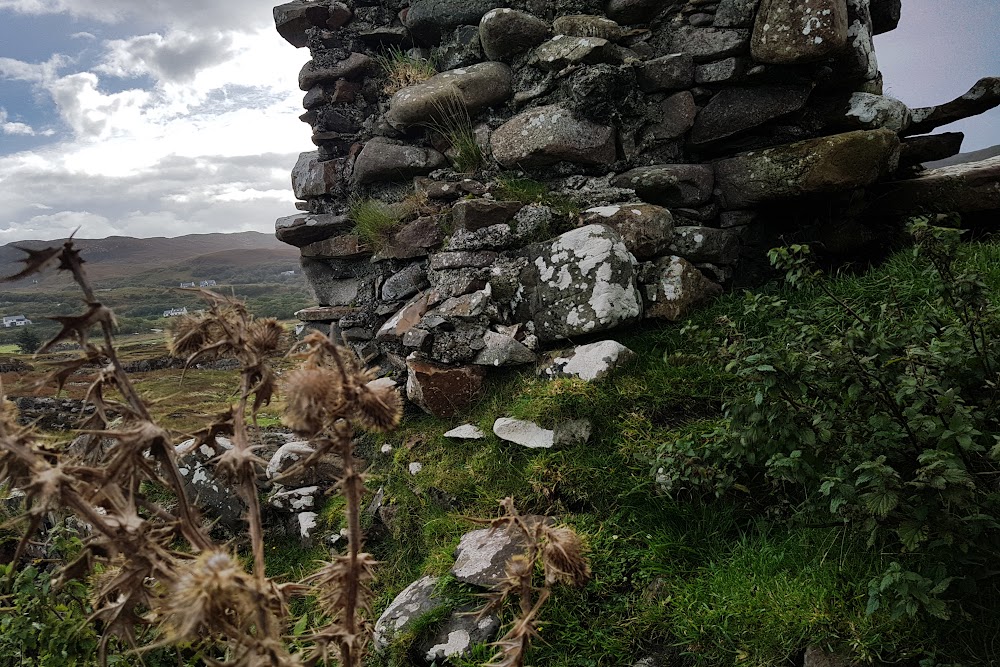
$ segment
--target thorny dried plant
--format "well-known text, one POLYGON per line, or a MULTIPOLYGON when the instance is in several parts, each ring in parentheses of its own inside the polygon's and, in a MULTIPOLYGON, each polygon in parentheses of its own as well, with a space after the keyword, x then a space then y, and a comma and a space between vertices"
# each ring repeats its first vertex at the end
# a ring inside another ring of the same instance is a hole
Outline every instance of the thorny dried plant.
POLYGON ((342 667, 359 666, 368 634, 361 615, 369 611, 373 558, 363 553, 359 514, 365 482, 353 453, 353 425, 378 430, 394 429, 401 417, 401 401, 393 386, 374 381, 374 372, 363 369, 355 357, 320 334, 312 334, 297 348, 303 364, 282 383, 289 400, 286 423, 312 440, 316 453, 297 464, 312 467, 326 452, 337 451, 346 462, 339 486, 348 503, 349 549, 304 582, 283 584, 266 577, 263 530, 256 478, 262 462, 254 453, 256 413, 275 396, 277 380, 268 360, 282 349, 283 329, 274 319, 254 319, 240 302, 201 290, 208 307, 203 313, 176 321, 170 351, 187 359, 186 367, 201 359, 230 355, 241 363, 239 401, 195 435, 195 446, 208 445, 219 454, 211 461, 218 476, 229 480, 246 504, 253 565, 249 572, 226 545, 215 544, 198 511, 186 497, 171 435, 157 424, 121 364, 114 345, 114 313, 97 300, 72 240, 63 245, 39 250, 26 249, 25 268, 7 281, 29 276, 54 265, 70 273, 82 291, 87 308, 81 315, 55 318, 63 326, 41 353, 64 341, 76 342, 82 352, 77 358, 58 362, 48 378, 61 388, 74 373, 93 363, 101 367, 86 393, 95 410, 81 427, 86 450, 78 454, 44 442, 32 428, 18 425, 15 406, 0 396, 0 478, 25 491, 27 529, 13 557, 16 564, 48 513, 69 511, 91 527, 78 557, 61 568, 60 580, 90 579, 93 619, 102 629, 99 658, 105 663, 111 638, 137 651, 175 643, 191 643, 208 651, 213 645, 223 648, 224 661, 204 657, 206 664, 254 667, 309 667, 326 660, 331 646, 338 647, 342 667), (316 629, 302 651, 291 653, 284 639, 289 629, 288 602, 293 595, 315 594, 330 624, 316 629), (171 510, 145 496, 146 481, 172 491, 171 510), (216 443, 217 436, 229 436, 233 446, 226 450, 216 443), (120 414, 120 422, 110 423, 110 412, 120 414), (92 329, 99 330, 99 343, 90 338, 92 329))
POLYGON ((486 667, 523 667, 527 651, 533 639, 538 636, 538 618, 542 608, 550 596, 554 583, 580 587, 590 580, 591 573, 582 540, 572 528, 554 525, 544 520, 519 514, 510 496, 499 503, 506 513, 491 522, 491 530, 515 531, 523 537, 524 551, 510 558, 505 569, 505 578, 494 591, 486 595, 487 603, 479 612, 479 619, 503 608, 508 599, 516 597, 518 601, 518 614, 506 634, 493 644, 498 650, 486 667), (543 577, 541 586, 535 585, 535 574, 537 566, 541 567, 543 577))

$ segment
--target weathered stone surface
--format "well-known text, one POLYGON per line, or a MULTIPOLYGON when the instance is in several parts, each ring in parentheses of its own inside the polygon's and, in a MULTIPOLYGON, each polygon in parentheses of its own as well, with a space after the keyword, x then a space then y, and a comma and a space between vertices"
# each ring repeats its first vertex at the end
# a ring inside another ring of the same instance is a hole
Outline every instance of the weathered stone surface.
POLYGON ((303 212, 295 215, 287 216, 277 219, 275 223, 275 236, 282 242, 299 247, 303 247, 343 233, 349 230, 352 224, 346 216, 330 214, 311 214, 303 212))
POLYGON ((486 437, 484 432, 476 426, 471 424, 465 424, 454 428, 444 433, 443 436, 455 439, 464 439, 479 440, 486 437))
POLYGON ((463 25, 457 27, 444 39, 439 47, 432 49, 431 53, 437 68, 441 71, 445 71, 473 65, 484 61, 483 52, 477 25, 463 25))
POLYGON ((291 44, 297 48, 306 47, 307 39, 306 30, 311 27, 324 27, 329 16, 329 8, 327 4, 305 0, 298 0, 273 7, 273 16, 277 32, 291 44))
POLYGON ((336 81, 338 79, 360 79, 376 73, 378 69, 377 63, 367 55, 359 53, 351 53, 347 58, 330 66, 317 65, 312 59, 306 63, 300 71, 298 79, 299 89, 307 91, 319 84, 336 81))
POLYGON ((570 350, 559 351, 551 354, 548 362, 539 368, 538 374, 544 377, 553 378, 567 377, 581 379, 589 382, 606 378, 618 368, 635 358, 635 352, 616 341, 607 340, 578 346, 570 350))
POLYGON ((553 24, 553 32, 557 35, 562 35, 580 37, 594 37, 612 41, 616 41, 622 37, 625 32, 617 22, 606 18, 590 15, 566 15, 556 18, 553 24))
POLYGON ((445 251, 473 251, 489 249, 499 250, 511 247, 514 242, 514 235, 510 225, 504 223, 490 226, 474 231, 463 229, 457 229, 448 239, 444 246, 445 251))
POLYGON ((359 236, 355 234, 343 234, 301 246, 301 256, 316 259, 349 258, 355 258, 369 253, 359 236))
POLYGON ((693 126, 698 112, 694 97, 690 91, 683 91, 669 96, 659 104, 659 111, 657 121, 643 129, 644 138, 656 141, 662 141, 680 138, 693 126))
POLYGON ((553 449, 567 448, 585 444, 590 441, 593 431, 593 424, 590 419, 585 419, 566 420, 562 420, 557 423, 553 430, 553 449))
POLYGON ((485 346, 476 357, 473 363, 478 365, 499 367, 535 363, 535 354, 522 343, 507 335, 487 330, 483 338, 485 346))
POLYGON ((663 56, 642 62, 636 66, 636 75, 638 84, 643 92, 654 92, 662 90, 672 90, 690 88, 694 81, 695 66, 693 57, 686 53, 677 53, 663 56))
POLYGON ((304 199, 329 194, 339 178, 339 163, 335 161, 319 161, 318 151, 302 152, 292 170, 291 176, 293 192, 297 199, 304 199))
POLYGON ((291 442, 283 445, 273 454, 266 467, 266 474, 269 479, 275 479, 285 486, 291 488, 299 487, 316 484, 326 486, 335 483, 342 473, 343 462, 340 457, 332 453, 324 455, 318 462, 316 466, 305 469, 291 470, 296 463, 314 453, 314 448, 307 442, 291 442))
POLYGON ((491 287, 487 284, 484 289, 450 298, 446 300, 429 313, 429 316, 436 316, 451 319, 476 319, 485 313, 491 299, 491 287))
POLYGON ((885 183, 878 186, 873 203, 872 212, 889 215, 901 215, 914 214, 927 211, 973 213, 985 211, 1000 210, 1000 156, 989 159, 929 170, 914 179, 885 183))
POLYGON ((603 225, 588 225, 565 233, 550 241, 530 246, 524 250, 529 263, 520 276, 525 291, 519 297, 518 308, 522 321, 532 321, 540 341, 555 340, 606 330, 633 321, 641 315, 641 304, 634 282, 634 258, 628 251, 620 235, 611 228, 603 225))
POLYGON ((509 61, 529 51, 546 40, 550 32, 550 27, 546 22, 528 13, 501 7, 486 13, 479 24, 480 36, 484 52, 489 59, 497 61, 509 61))
POLYGON ((633 189, 639 197, 646 201, 668 207, 699 206, 708 202, 712 195, 714 183, 714 175, 712 167, 708 165, 680 165, 672 164, 637 168, 624 173, 614 178, 611 183, 616 187, 633 189))
POLYGON ((491 266, 497 261, 498 255, 495 251, 456 251, 452 252, 439 252, 430 257, 430 269, 435 270, 441 270, 465 268, 486 268, 491 266))
POLYGON ((670 247, 671 251, 682 256, 692 262, 707 262, 719 264, 733 264, 738 259, 740 244, 738 233, 730 230, 698 226, 679 226, 674 228, 674 234, 670 247))
POLYGON ((901 133, 910 126, 912 115, 910 110, 904 103, 891 97, 861 92, 854 92, 846 100, 842 98, 829 101, 821 105, 820 113, 824 114, 825 125, 833 129, 852 130, 860 129, 871 130, 885 128, 901 133))
POLYGON ((299 511, 312 509, 318 506, 317 499, 320 495, 320 489, 318 485, 289 489, 279 486, 276 491, 270 494, 267 499, 267 504, 273 508, 289 511, 299 511))
POLYGON ((611 50, 611 44, 608 40, 596 37, 580 37, 559 34, 536 48, 534 52, 534 58, 540 68, 544 70, 556 72, 572 65, 609 62, 611 50))
POLYGON ((452 208, 452 218, 456 227, 472 231, 482 229, 493 225, 507 223, 511 221, 524 204, 516 201, 498 201, 486 199, 459 200, 452 208))
POLYGON ((762 0, 757 16, 752 38, 752 55, 756 61, 774 64, 796 64, 820 60, 829 57, 845 47, 848 39, 848 13, 846 0, 813 0, 806 2, 799 0, 762 0))
MULTIPOLYGON (((217 455, 216 448, 206 445, 196 449, 190 446, 194 444, 193 439, 177 446, 178 470, 182 478, 186 495, 206 516, 229 530, 234 531, 244 528, 243 516, 246 511, 246 506, 231 486, 223 480, 215 476, 214 467, 208 462, 217 455)), ((232 448, 231 442, 224 438, 216 438, 219 453, 232 448)))
POLYGON ((419 358, 412 354, 407 359, 407 397, 426 412, 437 417, 450 417, 468 408, 479 395, 481 390, 484 376, 483 367, 475 366, 452 367, 419 358))
POLYGON ((660 13, 675 3, 662 0, 607 0, 605 7, 608 17, 621 24, 651 23, 660 13))
POLYGON ((745 70, 747 61, 743 58, 733 57, 714 62, 698 65, 695 70, 695 83, 699 85, 718 84, 731 84, 742 78, 745 70))
POLYGON ((617 229, 629 251, 638 259, 647 259, 660 255, 669 245, 673 236, 674 220, 670 211, 659 206, 642 203, 635 203, 592 208, 583 212, 581 219, 586 224, 605 224, 617 229))
POLYGON ((426 45, 436 45, 443 35, 462 25, 478 25, 486 13, 504 4, 499 0, 413 0, 405 17, 404 23, 414 38, 426 45))
POLYGON ((390 101, 390 108, 386 115, 386 120, 395 127, 401 128, 441 120, 442 116, 451 113, 454 106, 458 105, 471 115, 484 108, 502 103, 513 94, 513 82, 511 70, 503 63, 487 62, 441 73, 422 83, 404 88, 393 95, 390 101))
POLYGON ((389 302, 403 300, 428 286, 427 275, 427 267, 425 263, 414 263, 388 277, 382 285, 381 294, 382 299, 389 302))
POLYGON ((302 258, 301 263, 302 268, 313 290, 317 300, 321 306, 347 306, 356 303, 362 290, 361 281, 355 277, 340 277, 339 273, 331 270, 328 261, 302 258))
POLYGON ((495 422, 493 428, 494 434, 501 439, 510 442, 526 447, 536 449, 551 449, 554 445, 554 431, 542 428, 533 422, 509 418, 498 418, 495 422))
POLYGON ((500 628, 500 620, 494 613, 479 619, 476 606, 457 608, 440 626, 433 635, 420 645, 424 660, 431 664, 440 664, 450 658, 456 658, 468 654, 474 646, 494 640, 500 628))
POLYGON ((437 298, 437 295, 432 292, 427 292, 413 298, 388 320, 382 326, 376 334, 376 340, 390 342, 399 342, 411 330, 415 328, 437 298))
POLYGON ((959 132, 947 133, 909 137, 902 141, 900 160, 900 166, 912 166, 947 159, 960 153, 965 135, 959 132))
POLYGON ((876 35, 882 34, 896 29, 900 21, 901 13, 902 0, 871 0, 870 9, 873 25, 873 34, 876 35))
POLYGON ((616 160, 615 133, 613 128, 575 117, 570 111, 558 105, 551 105, 530 110, 516 116, 496 130, 491 137, 491 145, 494 158, 505 167, 534 167, 550 165, 562 161, 584 164, 610 164, 616 160))
POLYGON ((1000 77, 989 77, 980 80, 966 93, 953 101, 938 106, 914 109, 912 113, 912 122, 905 134, 912 135, 928 133, 938 127, 966 118, 981 114, 1000 105, 1000 77))
POLYGON ((716 94, 698 115, 691 133, 691 142, 698 144, 703 144, 729 137, 804 108, 812 89, 809 85, 793 85, 726 88, 716 94))
POLYGON ((714 26, 720 28, 749 28, 753 26, 754 18, 760 0, 720 0, 714 19, 714 26))
POLYGON ((430 250, 441 245, 445 237, 444 231, 435 217, 425 216, 404 224, 393 236, 389 243, 377 253, 376 259, 406 259, 426 256, 430 250))
POLYGON ((722 287, 708 279, 690 262, 678 256, 667 256, 643 267, 641 288, 646 302, 645 317, 672 321, 676 321, 684 317, 700 304, 722 292, 722 287))
POLYGON ((385 140, 373 139, 367 143, 356 159, 353 174, 354 181, 359 184, 365 184, 383 181, 400 181, 407 180, 419 175, 424 175, 447 164, 444 155, 433 149, 415 146, 394 144, 385 140))
MULTIPOLYGON (((523 534, 517 527, 506 526, 495 530, 488 528, 472 531, 463 535, 456 549, 456 560, 451 572, 459 581, 489 589, 495 588, 504 580, 506 566, 511 557, 523 553, 525 546, 523 534)), ((529 527, 541 522, 552 523, 551 518, 535 515, 529 515, 522 518, 529 527)))
POLYGON ((750 34, 748 30, 738 29, 706 28, 698 28, 690 26, 684 26, 672 32, 670 40, 670 51, 690 54, 696 62, 706 62, 719 60, 728 57, 748 54, 750 45, 750 34))
MULTIPOLYGON (((865 82, 878 82, 879 73, 873 38, 873 28, 869 4, 871 0, 847 0, 848 16, 848 36, 847 47, 837 55, 834 65, 835 79, 844 84, 852 84, 856 86, 865 82)), ((866 90, 880 95, 881 90, 866 90)))
POLYGON ((358 312, 358 308, 339 306, 316 306, 296 311, 295 316, 303 321, 316 322, 325 322, 336 321, 354 314, 358 312))
POLYGON ((895 132, 885 129, 870 131, 857 131, 790 144, 760 151, 749 152, 715 163, 716 183, 721 201, 726 208, 744 208, 762 202, 780 200, 806 194, 837 192, 869 185, 895 170, 898 164, 899 140, 895 132))
POLYGON ((406 587, 389 605, 376 622, 373 637, 373 644, 378 651, 385 650, 392 643, 393 639, 406 631, 420 617, 443 605, 445 601, 433 595, 439 577, 425 576, 406 587))

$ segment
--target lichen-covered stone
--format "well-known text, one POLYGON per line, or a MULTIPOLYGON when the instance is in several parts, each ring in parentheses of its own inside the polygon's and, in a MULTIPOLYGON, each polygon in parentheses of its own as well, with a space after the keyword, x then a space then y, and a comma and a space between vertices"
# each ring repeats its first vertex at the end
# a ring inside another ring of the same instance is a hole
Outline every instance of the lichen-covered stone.
POLYGON ((726 208, 743 208, 763 202, 781 200, 805 194, 839 192, 869 185, 895 170, 898 164, 900 142, 895 132, 885 129, 870 131, 858 131, 809 140, 740 155, 715 162, 716 184, 721 201, 726 208))
POLYGON ((301 247, 301 256, 316 259, 356 258, 370 253, 358 235, 353 234, 344 234, 307 244, 301 247))
POLYGON ((336 161, 320 161, 318 151, 302 152, 292 170, 291 179, 294 196, 298 199, 304 199, 326 195, 332 192, 340 177, 340 164, 336 161))
POLYGON ((694 126, 698 111, 694 97, 690 91, 682 91, 669 96, 659 104, 658 112, 654 117, 656 121, 645 127, 643 131, 644 139, 655 141, 662 141, 681 138, 694 126))
POLYGON ((433 149, 392 143, 385 140, 373 139, 367 143, 356 159, 353 174, 354 183, 365 184, 386 181, 400 181, 409 180, 418 175, 424 175, 447 164, 444 155, 433 149))
POLYGON ((517 300, 522 321, 532 321, 539 338, 544 341, 557 340, 610 329, 633 321, 641 316, 641 301, 634 283, 635 259, 628 251, 620 235, 610 227, 592 224, 565 233, 551 241, 530 246, 524 250, 529 263, 520 276, 524 289, 517 300))
POLYGON ((674 255, 662 258, 643 267, 641 288, 646 302, 645 317, 649 318, 676 321, 684 317, 700 304, 722 292, 721 286, 705 277, 692 263, 683 258, 674 255))
POLYGON ((276 220, 275 225, 275 235, 282 242, 299 247, 306 246, 343 233, 349 230, 352 224, 346 216, 330 214, 313 214, 303 213, 283 217, 276 220))
POLYGON ((395 93, 390 101, 390 107, 385 117, 392 126, 402 128, 433 122, 438 122, 454 113, 456 105, 472 116, 482 109, 503 103, 513 95, 513 78, 510 68, 500 62, 487 62, 440 73, 422 83, 407 87, 395 93))
POLYGON ((674 219, 669 210, 659 206, 643 203, 635 203, 591 208, 581 214, 582 221, 586 224, 596 223, 609 225, 617 230, 629 251, 639 260, 648 259, 659 255, 668 248, 673 237, 674 219))
POLYGON ((614 178, 612 184, 617 187, 633 189, 639 197, 648 202, 670 207, 699 206, 706 203, 711 199, 714 183, 714 173, 711 166, 692 164, 670 164, 636 168, 614 178))
POLYGON ((538 375, 549 378, 575 378, 589 382, 601 380, 609 376, 616 370, 636 357, 634 352, 617 341, 606 340, 575 347, 570 350, 559 351, 551 354, 548 361, 538 369, 538 375))
POLYGON ((444 605, 445 601, 433 594, 439 577, 425 576, 406 587, 389 605, 376 622, 373 635, 373 644, 378 651, 385 650, 392 643, 393 639, 405 632, 418 618, 444 605))
POLYGON ((432 636, 421 642, 420 649, 424 660, 430 664, 438 664, 451 658, 456 658, 469 654, 475 646, 489 642, 495 638, 500 628, 500 620, 496 614, 489 614, 481 618, 475 606, 465 606, 457 609, 436 629, 432 636))
POLYGON ((417 262, 410 265, 388 277, 383 284, 381 290, 381 297, 386 302, 399 301, 408 297, 428 286, 426 263, 417 262))
POLYGON ((878 186, 872 212, 889 215, 901 215, 916 214, 930 210, 946 212, 971 213, 1000 210, 1000 156, 985 160, 928 170, 917 178, 885 183, 878 186))
POLYGON ((952 101, 938 106, 914 109, 912 113, 912 123, 904 134, 911 135, 927 133, 938 127, 966 118, 981 114, 1000 105, 1000 77, 988 77, 980 80, 966 93, 952 101))
POLYGON ((580 37, 557 34, 555 37, 537 47, 533 54, 537 66, 544 70, 551 71, 559 71, 572 65, 609 62, 611 58, 612 45, 608 40, 596 37, 580 37))
POLYGON ((692 262, 706 262, 725 265, 735 263, 739 255, 740 243, 738 233, 731 230, 700 226, 679 226, 674 228, 674 233, 669 247, 672 252, 682 256, 692 262))
POLYGON ((848 34, 848 14, 846 0, 762 0, 757 16, 752 38, 752 55, 756 61, 774 64, 796 64, 821 60, 835 54, 847 44, 848 34))
POLYGON ((549 165, 564 161, 587 165, 610 164, 616 159, 615 129, 575 117, 570 111, 558 105, 550 105, 530 110, 516 116, 496 130, 491 137, 491 145, 494 158, 505 167, 535 167, 549 165))
POLYGON ((607 18, 591 15, 565 15, 556 18, 553 24, 553 32, 557 35, 562 35, 578 37, 595 37, 614 42, 622 38, 626 31, 616 22, 607 18))
POLYGON ((550 33, 550 27, 548 23, 528 13, 506 8, 492 10, 484 15, 479 25, 480 37, 484 52, 489 59, 497 61, 509 61, 529 51, 546 40, 550 33))
POLYGON ((812 91, 812 85, 783 84, 766 86, 725 88, 713 97, 697 116, 691 134, 691 142, 698 144, 707 143, 729 137, 761 125, 782 116, 803 109, 812 91))
POLYGON ((483 337, 484 348, 479 352, 473 363, 484 366, 501 367, 534 363, 536 359, 535 354, 522 343, 510 336, 488 330, 483 337))

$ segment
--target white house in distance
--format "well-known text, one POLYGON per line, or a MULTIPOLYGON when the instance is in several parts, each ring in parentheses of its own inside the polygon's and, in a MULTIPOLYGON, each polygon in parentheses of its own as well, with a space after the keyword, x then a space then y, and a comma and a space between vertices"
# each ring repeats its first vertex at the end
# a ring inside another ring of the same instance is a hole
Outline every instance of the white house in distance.
POLYGON ((22 315, 16 315, 14 316, 4 316, 2 320, 2 326, 5 328, 18 327, 31 325, 33 322, 22 315))
POLYGON ((201 287, 208 287, 217 286, 217 280, 213 280, 209 279, 211 280, 204 280, 199 283, 200 288, 201 287))
POLYGON ((163 311, 163 317, 184 316, 188 314, 186 306, 181 308, 176 308, 168 309, 163 311))

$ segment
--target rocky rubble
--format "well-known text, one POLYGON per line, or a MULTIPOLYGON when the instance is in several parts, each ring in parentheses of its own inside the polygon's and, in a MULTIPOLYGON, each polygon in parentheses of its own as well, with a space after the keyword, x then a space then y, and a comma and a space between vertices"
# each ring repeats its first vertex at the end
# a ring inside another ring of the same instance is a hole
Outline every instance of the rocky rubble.
POLYGON ((914 178, 923 160, 944 158, 961 150, 961 134, 923 136, 937 127, 1000 105, 998 79, 983 79, 958 100, 914 111, 884 93, 872 36, 895 28, 900 18, 900 0, 695 0, 664 2, 657 0, 391 0, 383 2, 296 0, 273 10, 278 34, 311 57, 298 75, 314 149, 302 153, 291 174, 299 212, 276 221, 277 238, 301 248, 303 268, 319 304, 299 314, 310 327, 331 331, 405 385, 411 402, 436 415, 454 415, 476 400, 491 369, 540 363, 549 349, 596 339, 644 319, 676 321, 732 283, 752 281, 766 249, 787 239, 822 240, 829 253, 879 239, 863 234, 831 240, 829 230, 871 230, 870 220, 904 215, 929 202, 963 211, 996 210, 997 170, 988 165, 914 178), (357 230, 352 202, 380 200, 387 215, 375 232, 357 230), (403 70, 422 60, 439 68, 390 88, 386 70, 403 70))

